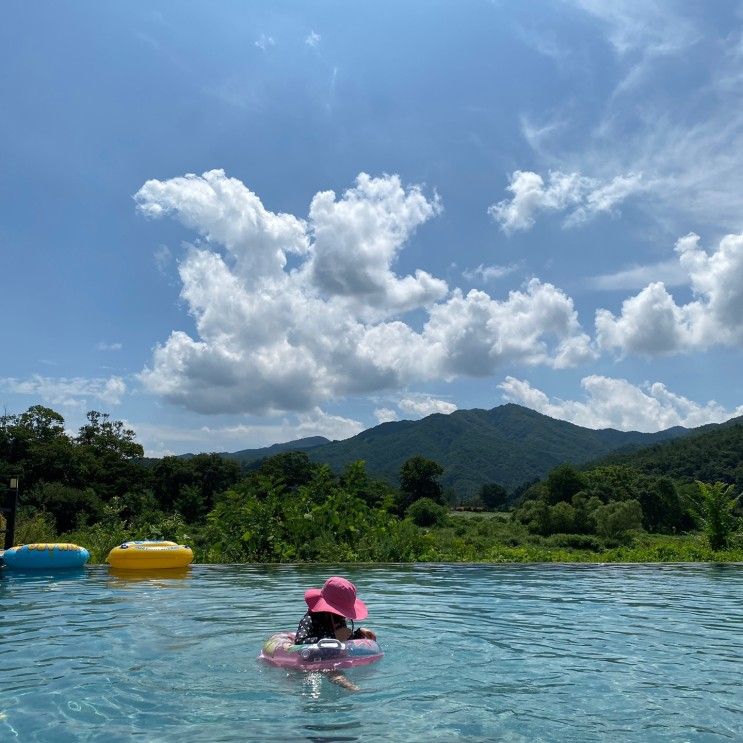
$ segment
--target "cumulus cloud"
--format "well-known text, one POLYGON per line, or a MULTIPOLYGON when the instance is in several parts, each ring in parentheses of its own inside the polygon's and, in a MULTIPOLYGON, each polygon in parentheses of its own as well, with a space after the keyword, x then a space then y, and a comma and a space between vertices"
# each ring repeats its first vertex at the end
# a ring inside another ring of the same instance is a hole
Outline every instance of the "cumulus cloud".
POLYGON ((499 386, 506 401, 518 403, 547 415, 593 429, 607 428, 653 432, 676 426, 695 427, 709 423, 718 423, 743 413, 743 406, 729 411, 714 401, 700 404, 672 392, 663 384, 659 382, 634 385, 626 380, 593 375, 582 378, 581 385, 585 393, 585 401, 565 400, 548 397, 544 392, 531 386, 528 381, 508 376, 499 386))
POLYGON ((195 230, 213 244, 223 246, 235 260, 235 269, 241 280, 252 285, 261 280, 280 277, 286 264, 288 253, 303 254, 309 249, 305 223, 291 215, 266 211, 258 196, 253 193, 239 180, 226 177, 224 170, 211 170, 200 176, 192 174, 164 181, 148 180, 134 196, 139 212, 150 218, 157 218, 167 215, 175 216, 186 226, 195 230))
POLYGON ((313 411, 298 416, 299 420, 298 424, 294 429, 300 437, 321 436, 335 440, 342 440, 356 435, 364 430, 364 426, 358 421, 340 416, 330 415, 316 406, 313 411))
POLYGON ((128 389, 122 377, 114 376, 107 378, 54 378, 34 375, 27 379, 7 378, 0 378, 0 391, 40 398, 45 402, 52 405, 59 405, 67 407, 85 407, 90 397, 109 405, 118 405, 128 389))
POLYGON ((374 414, 379 424, 389 422, 397 421, 399 417, 396 411, 392 409, 388 408, 379 408, 374 410, 374 414))
POLYGON ((518 170, 513 173, 507 189, 513 196, 490 206, 488 212, 507 234, 520 230, 527 230, 533 226, 537 215, 541 212, 566 212, 565 227, 576 226, 586 222, 601 213, 612 213, 619 204, 629 196, 642 188, 641 175, 632 173, 618 176, 607 182, 573 173, 549 171, 546 184, 543 177, 535 172, 518 170))
POLYGON ((180 426, 163 426, 145 422, 128 424, 135 430, 138 439, 144 447, 146 456, 160 457, 178 453, 212 451, 236 451, 248 448, 259 448, 310 436, 324 436, 332 440, 341 440, 355 435, 363 430, 362 424, 355 420, 330 414, 316 407, 307 413, 272 419, 228 425, 180 426))
POLYGON ((363 173, 358 176, 355 187, 347 190, 339 200, 332 190, 315 194, 310 207, 310 219, 314 241, 313 254, 306 267, 315 285, 328 295, 349 298, 367 305, 401 311, 432 303, 444 297, 448 290, 446 283, 421 270, 403 278, 395 277, 391 267, 403 246, 419 226, 442 210, 438 197, 428 200, 417 185, 405 190, 397 175, 375 178, 363 173))
POLYGON ((743 235, 726 235, 711 254, 699 247, 699 235, 691 233, 677 241, 675 248, 681 269, 685 272, 694 295, 693 300, 683 305, 677 304, 662 282, 651 283, 634 296, 625 300, 618 316, 606 309, 598 309, 595 320, 597 343, 602 349, 613 350, 621 354, 634 353, 650 356, 703 349, 718 345, 739 347, 743 345, 743 285, 739 279, 743 274, 743 235))
POLYGON ((305 44, 310 47, 314 48, 318 46, 321 40, 321 35, 314 31, 310 31, 310 32, 305 39, 305 44))
POLYGON ((428 395, 417 395, 403 398, 398 403, 398 407, 404 412, 411 416, 418 418, 424 417, 436 413, 449 414, 457 410, 457 406, 453 403, 443 400, 434 398, 428 395))
POLYGON ((403 388, 413 381, 489 375, 503 363, 544 364, 563 368, 595 357, 587 335, 582 332, 572 300, 557 288, 535 279, 500 301, 481 291, 447 293, 446 283, 422 271, 400 278, 391 267, 415 229, 441 211, 438 197, 427 198, 419 187, 403 187, 397 175, 374 178, 361 173, 353 187, 338 197, 331 191, 319 192, 312 200, 307 220, 268 211, 257 197, 243 184, 218 170, 202 175, 147 182, 135 196, 140 211, 151 218, 170 214, 205 237, 207 244, 191 248, 179 266, 183 297, 195 321, 197 338, 178 330, 155 349, 152 362, 139 376, 149 390, 187 408, 204 413, 233 412, 307 411, 335 396, 403 388), (404 321, 405 312, 416 309, 426 314, 419 330, 404 321), (296 254, 296 268, 287 269, 287 253, 296 254))

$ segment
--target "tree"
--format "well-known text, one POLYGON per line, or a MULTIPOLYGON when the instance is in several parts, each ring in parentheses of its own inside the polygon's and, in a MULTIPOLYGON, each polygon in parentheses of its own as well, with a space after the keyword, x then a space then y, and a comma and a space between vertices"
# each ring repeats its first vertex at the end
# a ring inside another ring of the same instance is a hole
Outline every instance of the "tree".
POLYGON ((564 501, 563 500, 551 507, 549 513, 550 532, 555 533, 561 533, 566 534, 573 533, 576 529, 576 510, 572 505, 564 501))
POLYGON ((652 532, 659 531, 667 531, 676 527, 681 523, 682 509, 678 493, 674 484, 668 477, 662 477, 639 490, 638 499, 642 507, 644 524, 647 530, 652 532))
POLYGON ((57 533, 69 531, 76 527, 96 522, 103 516, 103 504, 96 494, 92 489, 81 490, 59 483, 42 483, 31 492, 28 497, 28 502, 37 506, 51 515, 54 520, 57 533))
POLYGON ((548 499, 551 505, 562 501, 570 502, 573 496, 584 488, 584 480, 574 467, 568 464, 564 464, 552 470, 548 475, 547 482, 548 499))
POLYGON ((448 512, 447 508, 435 502, 429 498, 421 498, 412 503, 407 509, 406 514, 417 526, 426 527, 441 525, 445 522, 448 512))
POLYGON ((24 490, 27 492, 41 482, 52 482, 56 481, 74 484, 78 478, 79 465, 71 441, 64 431, 64 418, 53 410, 37 404, 20 415, 4 415, 0 417, 0 467, 6 475, 21 475, 24 490))
POLYGON ((277 481, 281 481, 286 488, 291 490, 308 483, 312 480, 317 465, 313 464, 305 452, 295 451, 287 451, 267 458, 262 461, 258 470, 261 475, 277 481))
POLYGON ((407 460, 403 465, 400 472, 401 500, 401 511, 405 512, 410 504, 422 498, 428 498, 441 505, 445 504, 442 487, 439 481, 444 469, 437 463, 422 456, 418 455, 407 460))
POLYGON ((636 500, 626 500, 624 501, 613 501, 595 510, 593 516, 596 526, 596 533, 601 536, 613 538, 622 538, 630 531, 638 530, 642 528, 643 515, 640 503, 636 500))
POLYGON ((733 496, 734 486, 719 482, 712 485, 697 481, 699 496, 695 506, 695 510, 702 523, 712 549, 717 550, 726 547, 735 524, 734 510, 740 497, 733 496))
POLYGON ((479 493, 479 499, 486 508, 490 510, 497 510, 506 505, 508 497, 506 489, 498 483, 486 483, 481 486, 479 493))
POLYGON ((96 411, 89 411, 86 416, 88 422, 80 428, 74 443, 80 464, 79 485, 93 488, 106 503, 114 496, 121 496, 143 486, 146 475, 138 460, 143 456, 143 447, 135 441, 135 432, 124 425, 123 421, 111 421, 109 414, 96 411))

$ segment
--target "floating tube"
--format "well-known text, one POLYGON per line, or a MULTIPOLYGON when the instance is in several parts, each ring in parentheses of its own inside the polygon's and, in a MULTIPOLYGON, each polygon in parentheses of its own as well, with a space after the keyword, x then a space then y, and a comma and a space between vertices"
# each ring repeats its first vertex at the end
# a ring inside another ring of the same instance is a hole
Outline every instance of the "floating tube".
POLYGON ((124 570, 143 570, 184 568, 193 561, 193 552, 189 547, 168 541, 130 541, 112 549, 107 558, 107 562, 114 568, 124 570))
POLYGON ((316 644, 294 644, 295 633, 281 632, 273 635, 265 641, 259 659, 276 666, 284 667, 304 671, 325 671, 369 664, 381 659, 383 654, 377 642, 369 639, 358 639, 341 642, 335 639, 322 639, 316 644))
POLYGON ((75 544, 65 543, 34 543, 10 548, 3 553, 4 564, 9 568, 21 570, 56 570, 80 568, 88 561, 90 556, 88 550, 75 544))

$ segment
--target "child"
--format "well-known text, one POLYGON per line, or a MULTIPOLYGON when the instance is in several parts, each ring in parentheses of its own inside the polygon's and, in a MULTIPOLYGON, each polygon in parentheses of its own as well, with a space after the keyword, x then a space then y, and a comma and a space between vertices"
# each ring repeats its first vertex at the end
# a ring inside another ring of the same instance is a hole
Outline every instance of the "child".
MULTIPOLYGON (((362 627, 353 630, 353 621, 364 619, 369 613, 364 603, 356 597, 356 588, 353 583, 341 577, 334 576, 325 581, 322 589, 311 588, 305 592, 305 601, 309 609, 299 624, 295 638, 295 644, 315 644, 321 639, 332 638, 344 642, 350 639, 366 638, 376 640, 374 631, 362 627), (352 626, 348 627, 346 619, 350 619, 352 626)), ((354 691, 358 690, 357 686, 348 680, 341 671, 328 672, 328 677, 332 682, 354 691)))

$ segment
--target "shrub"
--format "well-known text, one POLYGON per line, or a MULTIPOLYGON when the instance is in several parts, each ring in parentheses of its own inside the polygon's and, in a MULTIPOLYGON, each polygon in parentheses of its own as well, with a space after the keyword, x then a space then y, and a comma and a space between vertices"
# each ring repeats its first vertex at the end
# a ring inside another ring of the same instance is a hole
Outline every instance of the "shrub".
POLYGON ((417 526, 426 527, 436 526, 444 524, 447 518, 448 510, 429 498, 421 498, 410 505, 406 512, 406 516, 410 518, 417 526))

